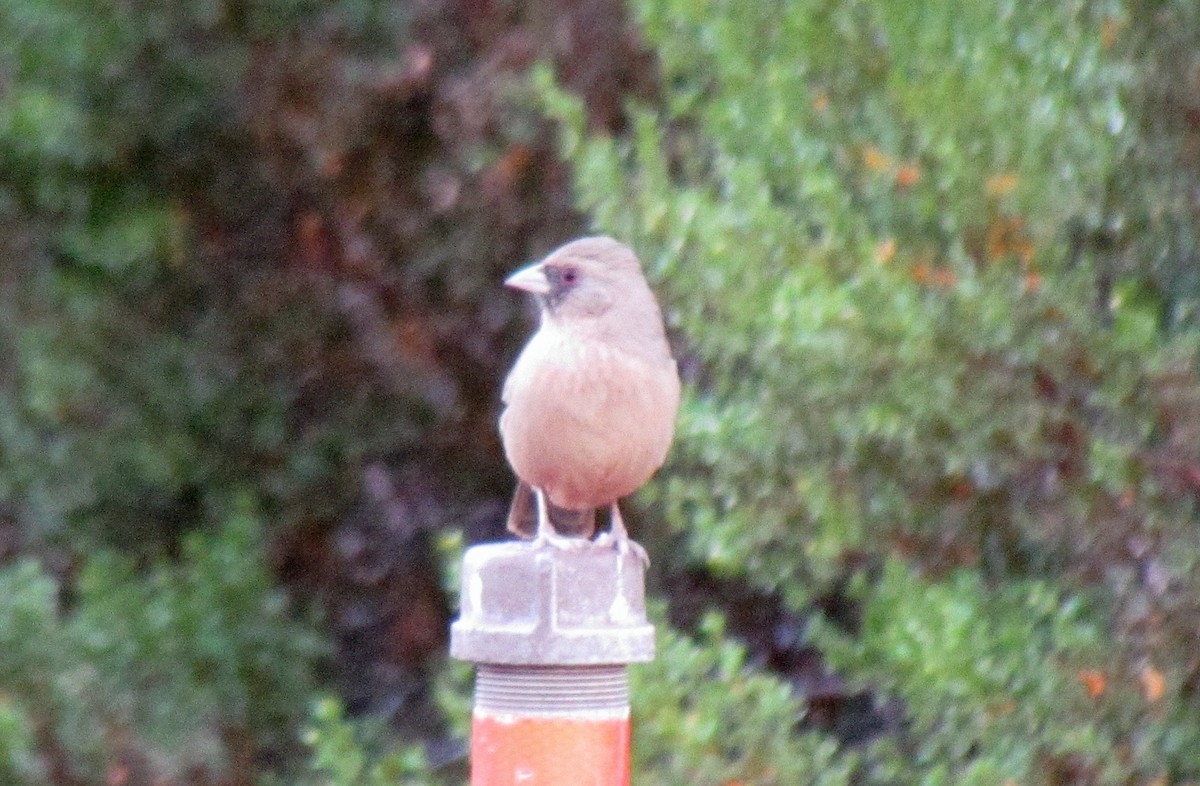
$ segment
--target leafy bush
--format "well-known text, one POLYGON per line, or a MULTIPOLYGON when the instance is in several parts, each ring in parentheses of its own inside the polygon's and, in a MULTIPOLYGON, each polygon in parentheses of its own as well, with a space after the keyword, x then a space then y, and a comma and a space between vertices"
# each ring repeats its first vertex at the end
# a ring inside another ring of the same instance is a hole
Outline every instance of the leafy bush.
POLYGON ((312 711, 312 722, 305 732, 304 737, 311 750, 311 764, 318 779, 313 782, 324 786, 416 786, 432 782, 423 753, 419 747, 404 747, 380 753, 360 728, 346 720, 343 710, 336 699, 324 698, 317 701, 312 711))
POLYGON ((33 784, 70 778, 73 783, 125 782, 190 783, 199 778, 216 779, 292 748, 313 686, 313 665, 323 646, 313 629, 295 620, 295 613, 266 570, 258 520, 248 512, 236 512, 216 534, 188 536, 179 565, 159 564, 147 572, 138 572, 131 560, 112 552, 97 552, 82 566, 79 581, 63 608, 60 583, 30 559, 0 570, 0 749, 6 782, 33 784))
POLYGON ((844 786, 851 782, 852 762, 838 756, 836 742, 811 733, 798 736, 795 730, 803 712, 788 686, 747 663, 745 647, 726 639, 721 618, 712 615, 702 624, 702 639, 694 641, 661 626, 656 661, 631 668, 634 777, 639 781, 667 786, 689 784, 811 784, 822 786, 844 786))
MULTIPOLYGON (((525 322, 521 299, 493 297, 500 272, 560 238, 578 220, 565 199, 549 210, 539 188, 546 168, 562 169, 523 121, 532 110, 498 118, 497 98, 519 56, 492 56, 514 20, 501 8, 470 36, 461 35, 455 3, 316 2, 101 2, 0 0, 0 395, 0 559, 37 553, 52 565, 88 565, 23 589, 46 643, 74 635, 56 615, 52 596, 84 597, 79 634, 92 642, 79 695, 60 685, 47 709, 14 692, 0 704, 12 777, 103 781, 102 767, 153 757, 152 773, 208 784, 210 771, 236 772, 237 784, 279 761, 259 752, 296 754, 294 709, 309 702, 253 672, 268 643, 228 614, 247 614, 270 584, 261 564, 226 595, 205 589, 207 577, 174 592, 177 575, 163 567, 191 548, 184 544, 223 517, 228 498, 247 493, 274 535, 271 565, 306 590, 319 586, 337 599, 330 626, 353 655, 335 664, 333 678, 371 696, 385 657, 418 660, 439 644, 439 609, 363 632, 363 582, 390 590, 387 571, 412 568, 392 553, 364 568, 381 543, 341 560, 330 532, 376 513, 361 501, 367 465, 418 478, 389 500, 388 513, 414 511, 412 527, 466 518, 491 494, 512 492, 495 434, 495 390, 525 322), (112 725, 69 726, 113 698, 112 725), (104 640, 88 615, 94 606, 115 614, 113 637, 104 640), (418 643, 397 648, 396 631, 418 643), (136 604, 156 617, 125 613, 136 604)), ((47 659, 39 672, 28 641, 19 650, 22 678, 73 672, 77 661, 47 659)), ((280 679, 302 664, 286 646, 275 652, 280 679)), ((402 616, 404 598, 378 613, 388 623, 402 616)))
POLYGON ((1079 601, 1042 582, 1017 582, 989 589, 974 572, 957 572, 936 583, 924 583, 900 562, 887 562, 879 581, 870 588, 859 635, 848 636, 827 625, 818 637, 833 665, 887 694, 903 698, 911 723, 898 742, 881 744, 881 761, 872 763, 874 781, 928 782, 939 777, 966 783, 985 783, 998 777, 1038 782, 1044 763, 1083 754, 1106 782, 1122 774, 1115 729, 1105 724, 1097 703, 1079 683, 1074 674, 1104 662, 1104 639, 1079 601), (888 745, 908 751, 901 757, 888 745))
MULTIPOLYGON (((667 633, 660 661, 637 672, 637 776, 658 782, 1165 783, 1196 780, 1200 559, 1195 533, 1200 404, 1193 336, 1197 311, 1194 91, 1200 12, 1187 0, 1053 2, 633 0, 631 7, 661 66, 661 101, 618 117, 613 83, 646 81, 635 57, 596 76, 590 57, 618 32, 596 2, 566 25, 517 3, 476 8, 379 2, 129 3, 0 0, 0 354, 0 550, 46 554, 79 574, 21 559, 0 570, 0 779, 17 783, 210 780, 265 769, 291 744, 311 694, 312 632, 291 618, 267 575, 256 523, 224 508, 245 487, 272 526, 324 531, 352 506, 368 459, 437 470, 459 500, 507 492, 494 431, 495 387, 523 329, 516 300, 494 297, 500 272, 573 231, 575 214, 553 196, 557 174, 509 72, 556 46, 566 81, 602 101, 579 102, 537 71, 534 82, 572 164, 579 201, 600 228, 633 242, 663 293, 690 385, 672 465, 650 494, 678 528, 690 560, 783 594, 796 609, 832 592, 862 614, 812 626, 811 637, 845 678, 903 710, 907 722, 860 749, 803 726, 801 705, 711 624, 698 643, 667 633)), ((309 735, 319 783, 427 777, 416 753, 389 754, 321 703, 309 735)), ((463 685, 445 691, 463 718, 463 685)))
MULTIPOLYGON (((435 361, 444 333, 460 329, 467 294, 446 290, 430 259, 461 258, 442 234, 424 246, 376 227, 419 222, 371 212, 360 227, 344 228, 334 207, 351 198, 321 156, 338 156, 357 188, 357 167, 398 172, 372 199, 376 211, 388 211, 429 162, 408 157, 406 133, 387 124, 417 99, 396 91, 395 40, 410 44, 407 13, 373 0, 328 9, 302 0, 251 4, 148 2, 128 5, 0 2, 0 72, 8 88, 0 109, 0 253, 8 262, 0 273, 0 340, 10 349, 0 360, 0 500, 31 540, 82 538, 149 552, 170 550, 178 534, 205 519, 223 496, 249 483, 279 525, 330 521, 359 494, 362 457, 429 449, 424 429, 465 420, 464 383, 435 361), (316 141, 297 128, 323 127, 316 141), (325 103, 308 105, 310 87, 325 103)), ((519 315, 514 298, 488 311, 489 328, 473 333, 482 362, 460 349, 453 362, 472 381, 477 363, 495 363, 488 341, 502 342, 519 315)), ((459 286, 484 279, 467 258, 459 286)), ((428 231, 430 207, 413 210, 428 231)))
MULTIPOLYGON (((1167 319, 1151 282, 1168 280, 1164 258, 1130 258, 1125 249, 1180 248, 1184 207, 1161 197, 1185 178, 1148 165, 1140 150, 1158 108, 1136 97, 1162 66, 1151 54, 1172 20, 1195 23, 1194 14, 1167 2, 1152 16, 1119 2, 1058 4, 829 2, 759 3, 635 0, 635 15, 660 57, 666 91, 661 108, 639 107, 627 139, 587 134, 580 103, 554 86, 547 70, 534 75, 546 108, 562 123, 562 149, 574 165, 577 195, 600 229, 632 240, 664 294, 691 381, 670 470, 654 490, 697 561, 785 594, 795 606, 851 585, 865 612, 861 630, 816 636, 845 676, 904 703, 911 725, 869 749, 858 770, 878 782, 1123 782, 1160 776, 1179 781, 1200 774, 1177 740, 1194 740, 1197 666, 1183 632, 1197 620, 1193 488, 1176 474, 1196 456, 1186 447, 1195 398, 1196 356, 1185 307, 1167 319)), ((1153 144, 1181 157, 1181 138, 1159 130, 1153 144)), ((1200 33, 1194 26, 1169 32, 1175 42, 1200 33)), ((1172 292, 1176 305, 1195 294, 1172 292)))

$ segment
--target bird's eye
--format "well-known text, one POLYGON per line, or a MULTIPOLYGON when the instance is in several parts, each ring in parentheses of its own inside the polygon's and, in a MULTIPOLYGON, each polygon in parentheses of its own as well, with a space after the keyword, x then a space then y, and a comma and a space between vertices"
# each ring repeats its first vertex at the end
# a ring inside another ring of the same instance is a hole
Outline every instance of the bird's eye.
POLYGON ((561 296, 575 287, 583 278, 582 273, 578 267, 571 265, 546 265, 545 270, 545 276, 550 285, 552 293, 561 296))

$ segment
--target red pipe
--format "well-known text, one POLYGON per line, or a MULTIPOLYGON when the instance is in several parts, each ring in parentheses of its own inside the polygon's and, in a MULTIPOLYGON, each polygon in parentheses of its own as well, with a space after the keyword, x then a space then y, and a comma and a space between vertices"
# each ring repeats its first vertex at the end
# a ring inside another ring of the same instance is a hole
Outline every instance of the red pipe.
POLYGON ((653 628, 645 621, 642 564, 636 557, 604 547, 565 551, 551 547, 536 549, 523 542, 474 547, 464 558, 462 613, 452 627, 451 655, 477 664, 471 745, 471 786, 630 786, 631 736, 627 664, 653 658, 653 628))
POLYGON ((481 666, 477 679, 471 743, 471 786, 630 786, 630 720, 626 666, 562 667, 481 666))

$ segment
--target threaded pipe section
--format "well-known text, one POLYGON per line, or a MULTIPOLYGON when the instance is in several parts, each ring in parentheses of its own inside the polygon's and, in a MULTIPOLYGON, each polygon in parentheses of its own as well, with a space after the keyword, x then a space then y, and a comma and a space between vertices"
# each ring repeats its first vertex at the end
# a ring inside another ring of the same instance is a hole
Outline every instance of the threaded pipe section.
POLYGON ((627 666, 622 665, 545 666, 491 664, 479 664, 476 677, 475 706, 477 710, 533 715, 595 713, 622 715, 629 710, 629 687, 627 666))

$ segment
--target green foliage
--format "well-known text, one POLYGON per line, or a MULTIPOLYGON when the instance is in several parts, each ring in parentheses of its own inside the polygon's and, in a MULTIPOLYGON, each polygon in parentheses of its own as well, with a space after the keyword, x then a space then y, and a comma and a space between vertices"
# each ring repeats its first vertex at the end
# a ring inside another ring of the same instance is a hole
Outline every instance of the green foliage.
MULTIPOLYGON (((363 454, 412 442, 436 409, 427 391, 360 384, 367 365, 349 353, 346 322, 311 282, 291 281, 276 268, 289 252, 285 228, 266 201, 261 165, 251 165, 250 106, 242 105, 256 50, 308 27, 328 12, 306 0, 281 0, 241 7, 210 3, 147 2, 128 7, 54 0, 34 3, 0 1, 0 73, 7 87, 0 108, 0 217, 6 229, 0 242, 0 340, 8 349, 0 362, 0 500, 33 540, 79 536, 153 553, 172 548, 174 535, 210 515, 224 497, 248 483, 280 521, 326 516, 346 503, 341 478, 363 454), (253 231, 273 235, 270 245, 243 237, 253 231)), ((404 23, 400 14, 365 0, 329 20, 364 54, 404 23)))
MULTIPOLYGON (((662 70, 661 106, 632 108, 627 135, 612 139, 542 71, 534 78, 574 168, 578 197, 599 227, 634 243, 662 292, 690 382, 671 468, 653 492, 684 535, 691 559, 784 593, 794 605, 846 587, 863 612, 860 628, 816 624, 814 637, 843 676, 902 708, 908 723, 865 749, 847 751, 817 731, 794 733, 803 709, 783 684, 757 673, 714 621, 698 643, 667 632, 659 661, 636 671, 636 778, 651 783, 1171 783, 1197 780, 1200 562, 1194 511, 1200 416, 1193 337, 1198 292, 1194 102, 1200 7, 1186 0, 1061 2, 634 0, 631 5, 662 70)), ((215 780, 291 745, 309 699, 316 641, 272 586, 253 517, 224 509, 246 487, 273 527, 335 520, 357 492, 363 457, 470 455, 437 464, 459 486, 480 475, 473 423, 494 440, 493 392, 515 311, 495 299, 495 255, 510 266, 519 251, 468 211, 490 201, 511 236, 536 236, 530 214, 565 209, 540 199, 529 159, 537 124, 476 106, 497 93, 464 63, 487 21, 436 46, 406 50, 410 4, 276 0, 254 3, 0 1, 0 528, 80 569, 60 577, 25 559, 0 569, 0 781, 38 785, 63 772, 81 782, 215 780)), ((316 784, 428 783, 425 763, 318 702, 307 734, 316 784)), ((465 668, 445 672, 439 692, 465 724, 465 668)), ((494 63, 528 57, 505 49, 494 63)))
POLYGON ((1001 776, 1023 782, 1037 782, 1043 761, 1085 755, 1107 780, 1119 774, 1119 730, 1106 726, 1070 667, 1094 663, 1103 656, 1103 634, 1088 620, 1080 604, 1041 582, 1018 582, 990 591, 974 572, 958 572, 937 583, 923 582, 899 562, 888 562, 880 579, 868 588, 861 631, 850 637, 826 625, 818 637, 833 666, 862 680, 868 685, 905 701, 913 725, 905 733, 911 749, 907 761, 893 753, 872 765, 878 782, 891 782, 902 773, 905 782, 941 782, 984 783, 1001 776))
POLYGON ((327 698, 316 701, 312 714, 312 723, 304 732, 304 740, 311 750, 311 764, 318 777, 313 786, 417 786, 432 783, 422 750, 418 747, 402 747, 385 753, 371 752, 374 747, 364 736, 361 729, 345 719, 342 709, 336 700, 327 698))
POLYGON ((781 783, 845 786, 851 782, 853 758, 838 755, 837 744, 816 734, 796 735, 795 730, 803 711, 787 685, 748 665, 744 647, 725 639, 722 622, 714 616, 705 623, 702 641, 691 640, 662 626, 656 661, 632 668, 634 780, 666 786, 690 784, 720 786, 732 783, 764 786, 781 783))
POLYGON ((1115 45, 1137 60, 1132 86, 1124 98, 1131 107, 1131 122, 1136 123, 1137 143, 1130 146, 1110 190, 1107 232, 1094 243, 1096 254, 1115 280, 1128 282, 1159 303, 1157 317, 1160 325, 1194 325, 1200 312, 1200 269, 1195 263, 1198 237, 1192 208, 1198 174, 1195 143, 1195 117, 1188 109, 1194 76, 1200 63, 1200 8, 1185 0, 1128 5, 1129 16, 1123 25, 1111 28, 1115 45))
MULTIPOLYGON (((860 770, 879 782, 1060 782, 1076 771, 1099 783, 1200 774, 1172 738, 1194 739, 1196 698, 1171 680, 1198 677, 1185 633, 1197 620, 1195 514, 1190 490, 1162 468, 1195 461, 1190 447, 1197 355, 1180 303, 1194 294, 1186 290, 1161 294, 1171 266, 1146 249, 1185 246, 1177 177, 1149 164, 1141 150, 1156 111, 1138 93, 1163 67, 1156 43, 1194 39, 1200 28, 1165 31, 1163 17, 1122 2, 960 4, 946 0, 761 3, 635 0, 634 12, 660 59, 666 91, 661 108, 633 107, 628 137, 588 136, 582 106, 541 69, 533 77, 546 108, 559 121, 578 196, 601 230, 632 240, 664 296, 686 369, 693 370, 670 467, 655 493, 684 534, 694 560, 785 594, 794 605, 854 583, 868 608, 863 628, 843 637, 823 635, 846 676, 902 701, 913 725, 867 751, 860 770), (1113 684, 1167 674, 1165 695, 1107 688, 1095 702, 1084 695, 1076 672, 1099 659, 1100 633, 1113 684)), ((1183 138, 1158 131, 1154 145, 1179 167, 1183 138)), ((1164 4, 1165 19, 1195 19, 1180 6, 1164 4)))
POLYGON ((33 725, 29 715, 17 702, 7 698, 0 703, 0 775, 6 783, 17 785, 41 783, 45 777, 45 770, 39 758, 33 725))
POLYGON ((1106 671, 1112 662, 1107 635, 1096 625, 1096 610, 1043 581, 1014 582, 1000 587, 986 587, 977 574, 961 570, 939 582, 925 582, 898 561, 887 562, 879 581, 863 587, 863 627, 852 636, 825 623, 814 634, 833 666, 877 690, 905 701, 911 723, 899 740, 886 740, 873 747, 866 772, 874 783, 990 783, 999 778, 1031 783, 1051 781, 1046 769, 1081 761, 1096 783, 1150 781, 1168 771, 1179 777, 1190 772, 1183 750, 1195 744, 1199 731, 1193 723, 1152 708, 1161 698, 1149 682, 1151 669, 1143 663, 1139 677, 1106 671))
POLYGON ((263 752, 286 750, 304 716, 306 696, 312 689, 312 665, 323 646, 312 629, 294 620, 294 613, 266 571, 258 520, 246 512, 234 512, 217 534, 188 536, 179 565, 159 565, 142 575, 129 559, 109 552, 96 553, 83 565, 76 593, 61 611, 58 583, 30 559, 0 570, 0 716, 5 772, 21 783, 35 783, 52 765, 88 783, 102 783, 113 768, 144 771, 165 783, 197 771, 218 775, 263 752))
MULTIPOLYGON (((1116 442, 1128 455, 1145 443, 1154 420, 1146 385, 1160 366, 1150 346, 1116 347, 1090 307, 1087 275, 1061 269, 1069 249, 1053 242, 1098 196, 1096 165, 1112 162, 1126 125, 1108 121, 1129 64, 1098 61, 1099 9, 1080 15, 1066 7, 992 8, 987 25, 941 2, 905 6, 911 20, 874 3, 790 5, 777 19, 758 5, 640 4, 646 31, 660 47, 673 96, 662 118, 641 110, 628 145, 605 138, 583 140, 578 111, 564 95, 547 90, 549 110, 569 124, 564 147, 577 165, 580 198, 605 229, 640 240, 672 302, 672 316, 705 366, 705 382, 685 404, 677 472, 665 495, 680 519, 695 523, 702 556, 783 581, 830 569, 797 553, 837 554, 820 544, 823 532, 852 547, 870 530, 950 526, 982 539, 989 515, 1015 521, 1033 512, 1022 473, 1048 471, 1065 446, 1052 444, 1055 429, 1077 428, 1080 439, 1116 442), (890 105, 916 51, 950 76, 928 86, 930 104, 955 105, 961 95, 988 96, 990 140, 971 145, 932 144, 863 156, 859 152, 893 139, 972 138, 963 128, 926 133, 926 123, 952 123, 943 111, 931 118, 890 105), (1083 53, 1065 60, 1066 75, 1052 79, 1022 62, 1023 52, 977 56, 1016 28, 1034 40, 1060 36, 1083 53), (972 256, 969 228, 997 211, 1020 216, 1023 202, 1005 202, 1019 188, 1044 226, 1020 243, 999 242, 972 256), (1042 143, 1026 175, 1005 152, 1032 112, 1051 112, 1051 126, 1082 137, 1065 146, 1042 143), (986 199, 989 178, 1010 174, 1012 187, 990 210, 962 195, 971 190, 986 199), (907 40, 924 12, 951 27, 947 35, 907 40), (968 500, 988 498, 987 509, 958 509, 949 491, 958 484, 968 500), (896 182, 895 166, 904 159, 919 162, 916 182, 896 182), (756 570, 780 542, 784 563, 756 570), (673 162, 660 142, 666 137, 685 152, 673 162), (901 209, 921 218, 919 222, 896 218, 901 209), (770 76, 777 71, 794 75, 782 84, 770 76)), ((1049 483, 1085 498, 1096 489, 1061 473, 1049 483)), ((1122 492, 1137 476, 1108 479, 1122 492)))
MULTIPOLYGON (((228 541, 192 540, 225 515, 229 498, 247 493, 272 531, 304 528, 306 548, 346 515, 361 493, 365 462, 414 463, 429 486, 450 475, 467 508, 497 473, 502 456, 480 459, 474 427, 494 441, 495 383, 508 353, 505 336, 524 327, 516 298, 496 302, 494 256, 510 267, 539 232, 526 207, 495 222, 465 185, 468 149, 486 132, 435 134, 429 118, 455 121, 450 93, 473 49, 459 33, 439 35, 446 8, 369 0, 232 2, 0 0, 0 386, 0 551, 6 560, 11 546, 83 569, 52 579, 31 568, 30 586, 8 597, 28 599, 37 631, 5 654, 19 660, 11 679, 31 682, 21 692, 0 690, 1 781, 54 778, 63 767, 92 782, 192 783, 250 778, 269 761, 294 762, 296 709, 309 701, 312 636, 302 624, 285 637, 288 615, 258 607, 279 601, 255 541, 253 568, 194 553, 228 541), (429 25, 423 42, 410 33, 407 22, 418 10, 429 25)), ((534 191, 525 176, 490 184, 486 199, 507 205, 507 191, 534 191)), ((333 575, 319 559, 303 563, 299 583, 333 575)), ((273 554, 287 570, 295 553, 273 554)), ((233 533, 225 551, 243 552, 233 533)))

